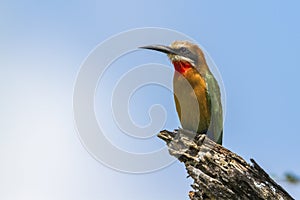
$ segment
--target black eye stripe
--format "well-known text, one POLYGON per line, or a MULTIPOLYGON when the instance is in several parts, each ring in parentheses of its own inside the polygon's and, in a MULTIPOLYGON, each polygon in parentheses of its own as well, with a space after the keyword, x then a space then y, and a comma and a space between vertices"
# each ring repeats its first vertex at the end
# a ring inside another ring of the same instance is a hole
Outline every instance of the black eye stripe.
POLYGON ((184 56, 187 56, 188 57, 192 55, 192 52, 188 49, 185 47, 180 47, 178 50, 180 53, 181 54, 184 56))
POLYGON ((195 62, 197 62, 197 60, 198 60, 196 55, 191 52, 188 48, 184 47, 181 47, 177 49, 177 51, 179 54, 179 55, 189 58, 195 62))
POLYGON ((188 49, 184 47, 180 47, 179 50, 180 52, 185 53, 190 51, 188 49))

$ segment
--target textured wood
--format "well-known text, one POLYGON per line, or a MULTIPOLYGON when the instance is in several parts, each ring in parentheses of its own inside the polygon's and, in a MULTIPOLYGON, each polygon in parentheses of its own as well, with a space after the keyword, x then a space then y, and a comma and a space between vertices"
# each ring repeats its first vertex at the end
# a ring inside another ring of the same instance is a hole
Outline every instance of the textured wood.
POLYGON ((243 158, 214 142, 204 135, 197 135, 192 132, 180 129, 170 132, 165 130, 159 133, 158 137, 165 141, 166 141, 170 154, 176 157, 185 164, 188 174, 195 182, 191 185, 193 189, 189 194, 190 200, 214 199, 223 200, 248 199, 263 200, 267 199, 274 200, 278 199, 286 200, 293 199, 284 189, 273 180, 269 176, 253 159, 249 160, 253 163, 249 165, 243 158))

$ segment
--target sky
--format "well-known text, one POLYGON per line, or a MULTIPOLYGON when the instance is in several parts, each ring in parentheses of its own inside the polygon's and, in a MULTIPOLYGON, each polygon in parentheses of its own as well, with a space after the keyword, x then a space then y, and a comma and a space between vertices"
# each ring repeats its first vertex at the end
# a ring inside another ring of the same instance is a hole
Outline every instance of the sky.
MULTIPOLYGON (((300 175, 300 157, 295 156, 300 150, 298 143, 300 136, 297 126, 299 122, 300 102, 298 75, 300 71, 298 55, 300 51, 299 2, 273 0, 244 2, 235 0, 226 1, 126 1, 120 2, 112 0, 107 2, 95 1, 5 1, 0 1, 0 90, 1 94, 0 105, 0 199, 10 200, 27 199, 142 199, 186 199, 192 181, 186 178, 186 173, 182 163, 174 162, 162 168, 144 173, 132 173, 112 166, 102 161, 86 145, 79 127, 74 104, 74 96, 79 76, 90 57, 100 48, 107 39, 130 30, 157 27, 180 32, 196 41, 209 55, 221 75, 226 95, 224 132, 223 145, 248 160, 252 158, 271 175, 295 198, 300 198, 300 185, 288 185, 281 178, 286 171, 300 175)), ((167 129, 171 130, 179 126, 171 91, 166 88, 153 84, 143 86, 134 91, 129 99, 109 99, 120 80, 129 76, 129 71, 148 63, 157 63, 165 66, 164 70, 146 70, 147 74, 140 74, 131 80, 169 80, 172 75, 172 68, 166 56, 155 52, 136 50, 122 55, 112 63, 95 85, 93 112, 104 130, 106 139, 124 152, 143 154, 164 148, 164 143, 155 137, 155 133, 145 133, 145 139, 138 135, 122 131, 118 122, 118 112, 112 113, 111 105, 119 105, 127 109, 132 121, 140 128, 147 127, 152 121, 151 116, 164 117, 165 123, 153 130, 167 129), (161 77, 162 71, 167 76, 161 77)), ((137 43, 147 43, 150 36, 136 38, 137 43)), ((105 155, 115 162, 114 153, 104 149, 105 155)), ((148 165, 144 163, 131 163, 130 167, 148 165)), ((161 38, 166 46, 172 38, 161 38)), ((114 46, 107 49, 107 53, 116 51, 114 46)), ((101 147, 100 141, 94 140, 95 147, 101 147)), ((120 45, 133 43, 124 40, 120 45)), ((171 159, 165 153, 162 158, 171 159)))

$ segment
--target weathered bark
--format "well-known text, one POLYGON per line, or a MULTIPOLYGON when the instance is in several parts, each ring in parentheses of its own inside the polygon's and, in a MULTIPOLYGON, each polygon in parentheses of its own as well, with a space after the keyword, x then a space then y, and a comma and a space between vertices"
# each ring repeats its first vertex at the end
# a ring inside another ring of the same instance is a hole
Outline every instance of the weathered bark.
POLYGON ((269 175, 251 158, 252 165, 248 164, 244 159, 220 145, 215 143, 204 135, 197 135, 192 132, 180 129, 170 132, 165 130, 159 133, 158 137, 167 142, 169 153, 177 158, 184 163, 189 175, 194 181, 191 187, 195 190, 189 193, 190 200, 211 199, 227 199, 250 199, 261 200, 268 199, 272 200, 281 199, 293 199, 284 189, 273 180, 272 180, 269 175))

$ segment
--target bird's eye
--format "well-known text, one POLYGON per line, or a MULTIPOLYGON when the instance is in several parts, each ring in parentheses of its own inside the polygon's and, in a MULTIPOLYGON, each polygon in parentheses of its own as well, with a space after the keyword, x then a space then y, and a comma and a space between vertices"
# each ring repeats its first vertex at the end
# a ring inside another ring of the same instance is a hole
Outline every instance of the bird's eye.
POLYGON ((182 53, 186 53, 187 51, 188 50, 184 47, 181 47, 180 50, 182 53))
POLYGON ((179 52, 180 51, 182 55, 188 56, 192 54, 191 53, 190 50, 184 47, 180 47, 182 48, 179 48, 179 52))

